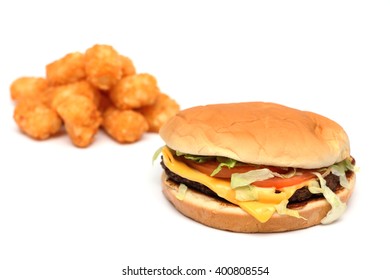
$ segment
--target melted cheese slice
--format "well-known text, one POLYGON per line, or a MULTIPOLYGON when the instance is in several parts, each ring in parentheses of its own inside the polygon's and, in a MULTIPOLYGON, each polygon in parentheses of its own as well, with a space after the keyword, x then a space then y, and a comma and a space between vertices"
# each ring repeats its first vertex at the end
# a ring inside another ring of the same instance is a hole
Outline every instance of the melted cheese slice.
POLYGON ((215 192, 220 197, 238 206, 261 222, 265 222, 269 220, 274 213, 284 214, 300 218, 298 211, 287 209, 282 205, 286 205, 288 200, 294 193, 298 189, 308 184, 306 182, 293 186, 280 189, 280 193, 275 193, 275 188, 259 188, 258 200, 254 201, 240 201, 236 199, 236 192, 230 185, 230 181, 211 177, 201 172, 191 168, 184 163, 176 160, 168 148, 165 146, 162 150, 164 164, 168 169, 186 179, 198 182, 206 186, 215 192))

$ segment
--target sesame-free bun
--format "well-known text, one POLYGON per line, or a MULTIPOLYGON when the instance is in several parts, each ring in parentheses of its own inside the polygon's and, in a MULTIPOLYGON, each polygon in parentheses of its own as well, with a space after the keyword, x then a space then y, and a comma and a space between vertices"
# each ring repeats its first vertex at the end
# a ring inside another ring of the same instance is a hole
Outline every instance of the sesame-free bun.
POLYGON ((188 154, 211 156, 223 156, 247 163, 300 168, 318 168, 328 166, 346 159, 350 154, 350 148, 348 136, 340 125, 325 117, 315 113, 299 110, 273 103, 257 102, 216 104, 189 108, 180 112, 168 121, 160 130, 161 137, 170 148, 188 154))
MULTIPOLYGON (((327 214, 331 208, 330 204, 323 198, 313 199, 306 203, 295 207, 294 210, 298 210, 300 215, 305 219, 274 213, 268 221, 263 224, 237 206, 206 195, 188 188, 185 193, 183 199, 178 199, 179 189, 179 185, 173 181, 169 180, 164 172, 162 176, 162 184, 163 192, 167 199, 173 204, 176 209, 184 215, 198 222, 211 227, 223 230, 246 233, 271 232, 280 232, 296 230, 310 227, 321 223, 321 221, 327 214)), ((354 188, 355 182, 355 173, 353 173, 348 178, 350 189, 343 188, 336 191, 341 201, 346 202, 348 201, 354 188)))

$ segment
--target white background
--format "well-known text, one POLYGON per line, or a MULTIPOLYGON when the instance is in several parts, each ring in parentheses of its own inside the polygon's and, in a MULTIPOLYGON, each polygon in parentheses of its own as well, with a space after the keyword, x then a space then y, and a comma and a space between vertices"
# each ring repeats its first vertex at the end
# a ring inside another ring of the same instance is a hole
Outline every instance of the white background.
MULTIPOLYGON (((332 279, 384 279, 388 274, 389 228, 387 223, 389 196, 389 103, 386 97, 390 91, 390 5, 387 1, 88 1, 7 1, 2 1, 0 7, 0 279, 151 279, 146 276, 122 276, 122 269, 127 267, 168 268, 203 268, 214 271, 218 266, 269 266, 269 275, 244 277, 248 279, 332 279), (162 90, 177 100, 183 108, 209 103, 254 100, 271 101, 298 108, 318 112, 339 122, 350 136, 352 153, 361 169, 358 175, 356 189, 346 214, 336 223, 288 233, 272 234, 240 234, 221 231, 202 226, 178 214, 162 195, 160 185, 161 166, 151 164, 152 154, 163 144, 157 134, 147 134, 139 143, 121 146, 100 132, 93 145, 85 149, 75 148, 65 135, 42 142, 32 140, 20 133, 12 118, 14 106, 9 97, 9 84, 19 76, 44 76, 46 64, 74 51, 83 51, 97 43, 110 44, 121 53, 132 58, 139 72, 147 72, 155 75, 162 90)), ((177 278, 200 279, 242 279, 238 276, 218 276, 208 272, 207 276, 177 278)))

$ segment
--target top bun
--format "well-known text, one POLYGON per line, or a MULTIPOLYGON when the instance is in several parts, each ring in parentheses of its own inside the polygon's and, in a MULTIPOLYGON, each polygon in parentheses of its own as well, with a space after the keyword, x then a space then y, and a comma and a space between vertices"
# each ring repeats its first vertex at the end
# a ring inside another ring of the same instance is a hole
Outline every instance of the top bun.
POLYGON ((160 130, 160 135, 169 147, 180 152, 197 155, 230 157, 241 162, 286 167, 294 167, 307 169, 325 167, 346 159, 350 154, 350 148, 348 136, 339 124, 323 116, 310 112, 295 109, 273 103, 255 102, 218 104, 194 107, 181 111, 167 122, 160 130))

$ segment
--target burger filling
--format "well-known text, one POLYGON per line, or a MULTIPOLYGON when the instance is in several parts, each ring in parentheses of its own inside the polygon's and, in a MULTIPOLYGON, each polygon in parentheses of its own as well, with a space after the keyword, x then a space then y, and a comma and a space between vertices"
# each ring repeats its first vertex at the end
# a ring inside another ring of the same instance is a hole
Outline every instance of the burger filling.
POLYGON ((169 179, 180 185, 190 188, 223 201, 238 205, 261 222, 265 222, 276 212, 280 214, 302 218, 296 209, 313 199, 325 198, 330 204, 332 208, 322 222, 329 223, 341 216, 347 206, 341 201, 336 194, 339 189, 348 188, 348 179, 355 171, 354 158, 348 158, 341 162, 328 167, 312 170, 258 165, 242 163, 232 159, 220 157, 189 155, 172 150, 165 146, 155 154, 155 158, 161 151, 163 155, 161 163, 169 179))
MULTIPOLYGON (((192 189, 225 202, 229 202, 224 199, 220 197, 213 191, 206 186, 200 183, 195 181, 189 180, 173 172, 168 168, 165 165, 163 161, 161 161, 161 165, 165 171, 168 178, 178 184, 183 184, 192 189)), ((287 207, 291 208, 295 208, 301 206, 309 201, 309 200, 317 198, 323 198, 323 194, 317 194, 309 192, 308 186, 304 186, 303 188, 297 189, 293 195, 289 199, 287 207)), ((326 184, 333 192, 337 192, 341 187, 339 177, 331 173, 324 178, 326 180, 326 184)), ((353 174, 350 170, 347 175, 348 177, 353 174)), ((281 191, 275 190, 275 193, 279 193, 281 191)))

